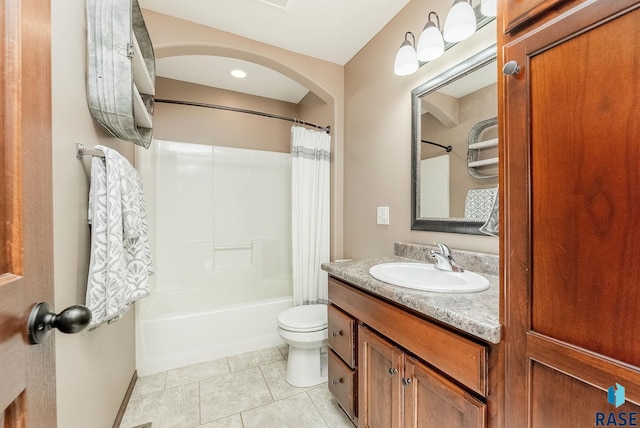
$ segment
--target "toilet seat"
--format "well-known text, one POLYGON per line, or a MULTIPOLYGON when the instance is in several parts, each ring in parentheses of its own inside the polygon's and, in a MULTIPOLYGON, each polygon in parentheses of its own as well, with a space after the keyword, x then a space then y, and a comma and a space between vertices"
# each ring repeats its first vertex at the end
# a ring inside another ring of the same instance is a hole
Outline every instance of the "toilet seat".
POLYGON ((279 327, 284 330, 294 332, 311 332, 320 331, 326 329, 328 324, 327 313, 327 305, 321 304, 305 305, 290 308, 280 313, 277 318, 279 327))

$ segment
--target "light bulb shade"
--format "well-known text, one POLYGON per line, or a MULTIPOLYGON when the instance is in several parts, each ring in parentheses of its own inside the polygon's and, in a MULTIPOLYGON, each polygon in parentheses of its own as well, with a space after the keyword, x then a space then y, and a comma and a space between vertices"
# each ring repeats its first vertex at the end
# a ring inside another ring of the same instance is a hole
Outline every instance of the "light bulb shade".
POLYGON ((482 0, 481 5, 481 12, 484 16, 488 16, 493 17, 497 16, 497 0, 482 0))
POLYGON ((405 40, 402 44, 396 56, 394 64, 394 72, 396 75, 403 76, 411 74, 415 72, 419 68, 416 52, 415 50, 409 41, 405 40))
POLYGON ((476 29, 476 18, 472 6, 465 0, 456 0, 453 5, 446 18, 444 28, 444 40, 454 43, 464 40, 472 35, 476 29))
POLYGON ((433 22, 428 22, 425 26, 422 32, 417 45, 417 58, 421 61, 431 61, 441 56, 444 52, 444 41, 442 35, 433 22))

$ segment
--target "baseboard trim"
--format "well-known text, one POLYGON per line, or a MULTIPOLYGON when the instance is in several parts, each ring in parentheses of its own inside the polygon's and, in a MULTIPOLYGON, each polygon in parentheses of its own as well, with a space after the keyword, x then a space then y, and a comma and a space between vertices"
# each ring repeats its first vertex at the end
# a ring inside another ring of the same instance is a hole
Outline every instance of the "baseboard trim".
POLYGON ((137 370, 135 370, 131 379, 130 383, 123 399, 123 401, 116 416, 113 426, 113 428, 119 428, 123 418, 135 385, 138 378, 137 374, 137 370))

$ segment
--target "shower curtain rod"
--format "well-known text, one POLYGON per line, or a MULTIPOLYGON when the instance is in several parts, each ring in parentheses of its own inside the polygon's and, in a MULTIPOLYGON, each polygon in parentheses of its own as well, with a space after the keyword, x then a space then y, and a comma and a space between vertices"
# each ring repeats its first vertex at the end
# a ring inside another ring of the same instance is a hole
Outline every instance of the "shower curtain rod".
POLYGON ((426 140, 421 140, 422 143, 426 143, 432 145, 440 147, 446 150, 447 154, 448 153, 452 151, 452 147, 451 145, 447 146, 426 140))
POLYGON ((328 134, 330 134, 330 125, 323 126, 305 122, 301 120, 278 115, 257 111, 238 108, 226 106, 204 103, 174 100, 164 99, 155 99, 155 103, 165 103, 183 105, 210 108, 231 111, 238 112, 283 120, 293 122, 297 124, 316 128, 326 132, 328 134))

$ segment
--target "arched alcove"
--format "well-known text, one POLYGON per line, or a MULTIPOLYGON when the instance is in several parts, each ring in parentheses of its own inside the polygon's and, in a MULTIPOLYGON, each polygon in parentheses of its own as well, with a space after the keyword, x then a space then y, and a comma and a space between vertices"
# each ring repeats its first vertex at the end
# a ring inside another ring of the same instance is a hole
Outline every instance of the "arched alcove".
POLYGON ((228 57, 258 64, 278 72, 299 83, 304 86, 329 105, 334 108, 335 106, 335 97, 324 88, 310 78, 291 66, 269 57, 245 50, 207 44, 199 44, 187 45, 181 44, 179 45, 168 45, 154 46, 155 55, 156 59, 179 56, 194 55, 204 55, 228 57))

